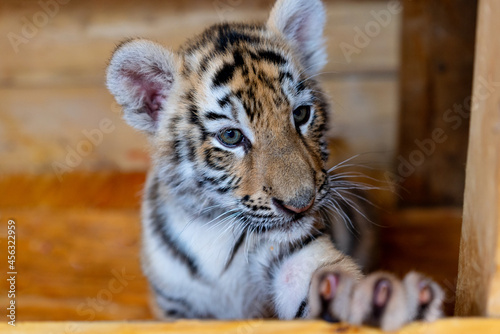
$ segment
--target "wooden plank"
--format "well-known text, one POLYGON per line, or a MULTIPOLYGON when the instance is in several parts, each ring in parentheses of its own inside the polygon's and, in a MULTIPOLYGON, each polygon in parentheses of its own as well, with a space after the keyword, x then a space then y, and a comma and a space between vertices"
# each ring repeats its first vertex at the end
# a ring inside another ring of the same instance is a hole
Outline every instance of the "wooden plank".
POLYGON ((468 152, 463 225, 460 251, 459 274, 456 311, 457 315, 475 315, 500 316, 500 122, 500 57, 500 44, 498 38, 500 24, 497 18, 500 14, 500 2, 493 0, 481 0, 479 8, 473 97, 473 106, 471 115, 470 139, 468 152))
POLYGON ((142 191, 146 176, 145 171, 135 172, 99 171, 101 172, 75 172, 64 175, 62 181, 55 175, 51 173, 43 174, 28 174, 0 175, 0 188, 3 192, 0 196, 0 209, 41 208, 49 208, 53 210, 70 209, 102 209, 111 210, 134 209, 138 210, 140 206, 142 191))
MULTIPOLYGON (((140 225, 140 216, 137 209, 106 210, 90 209, 46 209, 16 210, 0 209, 0 219, 3 227, 9 218, 16 222, 16 300, 18 320, 77 320, 81 321, 102 320, 152 319, 148 304, 148 286, 145 278, 142 274, 139 261, 140 225)), ((0 256, 7 259, 7 229, 0 230, 0 256)), ((10 303, 6 292, 0 295, 0 305, 4 306, 10 303)), ((5 279, 0 282, 0 292, 8 291, 8 283, 5 279)), ((79 197, 75 196, 67 200, 77 202, 79 197)))
POLYGON ((401 94, 399 137, 399 146, 395 169, 396 173, 395 178, 406 191, 401 193, 402 197, 400 204, 404 206, 419 205, 461 205, 463 200, 466 153, 472 76, 476 6, 476 0, 424 0, 420 1, 404 1, 402 37, 401 94))
POLYGON ((114 101, 112 96, 103 86, 97 87, 41 88, 19 89, 0 89, 0 167, 0 173, 54 173, 62 182, 67 173, 84 170, 123 170, 130 171, 145 170, 149 165, 149 157, 146 138, 127 125, 121 117, 121 109, 114 101))
MULTIPOLYGON (((275 334, 284 333, 301 333, 316 334, 323 333, 368 334, 385 333, 374 328, 350 326, 345 324, 331 324, 320 321, 264 321, 260 320, 220 322, 214 321, 179 321, 171 323, 137 322, 58 322, 26 322, 18 323, 15 328, 4 323, 0 323, 0 331, 7 333, 29 334, 40 333, 53 333, 108 334, 112 333, 119 334, 126 334, 196 333, 216 334, 225 333, 249 333, 262 334, 271 333, 275 334)), ((500 319, 480 319, 476 318, 468 319, 453 318, 429 323, 413 323, 401 329, 390 333, 399 334, 414 334, 429 333, 442 334, 446 333, 463 334, 477 333, 488 334, 497 334, 500 330, 500 319)))
MULTIPOLYGON (((8 87, 19 86, 26 87, 54 85, 60 86, 98 84, 103 82, 106 63, 117 43, 126 38, 138 36, 159 41, 170 47, 176 48, 188 37, 200 32, 210 24, 226 21, 265 21, 274 0, 245 1, 226 0, 210 1, 190 0, 164 1, 160 0, 132 1, 107 0, 69 1, 55 9, 53 15, 40 5, 38 0, 3 0, 0 4, 0 29, 4 38, 0 38, 0 50, 3 50, 0 65, 0 86, 8 87)), ((388 12, 388 3, 384 1, 327 1, 326 5, 328 12, 328 23, 326 30, 330 62, 325 71, 337 74, 348 72, 395 72, 398 66, 399 32, 400 12, 394 10, 385 17, 380 15, 388 12), (344 49, 349 49, 347 44, 357 50, 346 58, 344 49), (367 38, 357 37, 366 34, 366 29, 374 29, 367 38)))

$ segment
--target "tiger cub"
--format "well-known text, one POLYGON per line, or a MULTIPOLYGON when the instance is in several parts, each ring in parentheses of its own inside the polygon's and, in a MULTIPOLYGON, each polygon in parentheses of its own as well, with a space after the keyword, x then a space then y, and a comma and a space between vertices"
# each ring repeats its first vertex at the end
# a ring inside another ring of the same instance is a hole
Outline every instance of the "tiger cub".
POLYGON ((260 24, 225 23, 212 26, 174 52, 156 43, 141 39, 126 40, 116 48, 107 70, 107 86, 123 109, 125 122, 148 135, 152 149, 152 164, 145 189, 143 204, 142 266, 151 286, 155 313, 162 318, 203 318, 230 319, 276 317, 280 319, 314 318, 377 326, 385 330, 395 329, 410 321, 418 319, 430 321, 440 317, 443 292, 436 283, 417 273, 410 273, 402 281, 387 273, 377 272, 364 277, 356 260, 365 257, 372 239, 354 202, 359 195, 349 193, 349 185, 341 174, 330 173, 324 168, 328 156, 325 132, 328 122, 328 103, 315 78, 326 61, 322 32, 325 22, 325 10, 320 0, 277 0, 266 23, 260 24), (350 225, 363 233, 355 236, 347 230, 350 225))

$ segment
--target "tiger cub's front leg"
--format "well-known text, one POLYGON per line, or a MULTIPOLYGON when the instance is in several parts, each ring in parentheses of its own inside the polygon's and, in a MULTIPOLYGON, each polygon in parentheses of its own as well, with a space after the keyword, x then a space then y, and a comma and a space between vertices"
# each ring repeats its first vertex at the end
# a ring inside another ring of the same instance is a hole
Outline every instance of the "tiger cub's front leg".
POLYGON ((433 321, 441 316, 441 309, 444 293, 436 283, 420 274, 412 272, 408 274, 401 280, 386 272, 376 272, 364 277, 352 259, 335 250, 326 237, 322 237, 284 260, 276 269, 273 282, 275 308, 279 317, 284 319, 303 318, 322 318, 332 322, 343 321, 356 325, 367 325, 379 327, 385 330, 394 330, 413 320, 433 321))

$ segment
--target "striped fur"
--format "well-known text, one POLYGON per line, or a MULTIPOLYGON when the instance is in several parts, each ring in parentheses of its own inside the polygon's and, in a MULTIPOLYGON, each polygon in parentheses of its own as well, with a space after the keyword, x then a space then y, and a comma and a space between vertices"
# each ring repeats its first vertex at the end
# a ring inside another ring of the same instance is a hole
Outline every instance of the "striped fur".
MULTIPOLYGON (((150 283, 158 316, 168 318, 209 318, 228 319, 266 317, 286 319, 324 316, 365 324, 372 315, 349 310, 348 301, 342 313, 323 306, 334 301, 319 302, 322 285, 341 277, 362 289, 371 276, 362 280, 361 269, 349 255, 355 256, 364 264, 374 240, 363 215, 354 205, 360 195, 346 193, 346 183, 326 171, 324 166, 328 156, 325 134, 329 108, 326 98, 315 78, 325 61, 322 31, 326 17, 320 0, 279 0, 266 24, 225 23, 214 25, 173 52, 155 43, 141 39, 124 41, 114 53, 107 71, 107 85, 123 108, 126 122, 147 134, 151 142, 153 163, 145 189, 143 205, 143 235, 142 264, 150 283), (233 136, 242 133, 235 145, 225 141, 223 135, 233 136), (355 235, 348 230, 350 224, 360 233, 355 235)), ((414 299, 407 308, 403 308, 396 315, 375 324, 384 328, 392 328, 414 318, 411 312, 420 303, 414 299)), ((405 294, 401 293, 390 298, 404 304, 405 294)), ((439 305, 440 291, 437 287, 432 294, 439 305)), ((386 278, 394 286, 401 285, 399 281, 386 278)), ((435 304, 427 314, 437 313, 435 304)), ((408 288, 420 291, 417 283, 408 288)), ((374 299, 378 293, 372 284, 374 299)))

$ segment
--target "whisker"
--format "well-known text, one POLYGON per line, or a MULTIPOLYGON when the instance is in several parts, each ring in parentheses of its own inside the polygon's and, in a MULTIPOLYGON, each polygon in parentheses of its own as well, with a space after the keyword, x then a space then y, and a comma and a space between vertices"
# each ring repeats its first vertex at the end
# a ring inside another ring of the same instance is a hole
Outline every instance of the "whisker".
MULTIPOLYGON (((364 197, 359 195, 352 192, 347 192, 347 195, 353 196, 362 201, 378 209, 381 209, 382 211, 382 208, 368 199, 364 197)), ((337 188, 335 189, 340 192, 342 192, 341 193, 345 191, 345 190, 337 188)))
POLYGON ((336 169, 339 168, 348 162, 351 161, 356 158, 360 156, 361 155, 357 154, 338 163, 332 167, 328 170, 328 173, 330 173, 336 169))
POLYGON ((359 233, 350 219, 343 210, 341 210, 340 206, 337 201, 331 198, 328 202, 333 207, 326 207, 325 205, 324 209, 328 211, 335 216, 340 216, 349 232, 357 238, 358 238, 359 233))
POLYGON ((340 197, 343 201, 353 209, 364 218, 369 222, 373 224, 374 225, 378 225, 375 223, 370 219, 362 212, 360 211, 355 202, 348 198, 347 198, 338 192, 334 190, 340 197))

